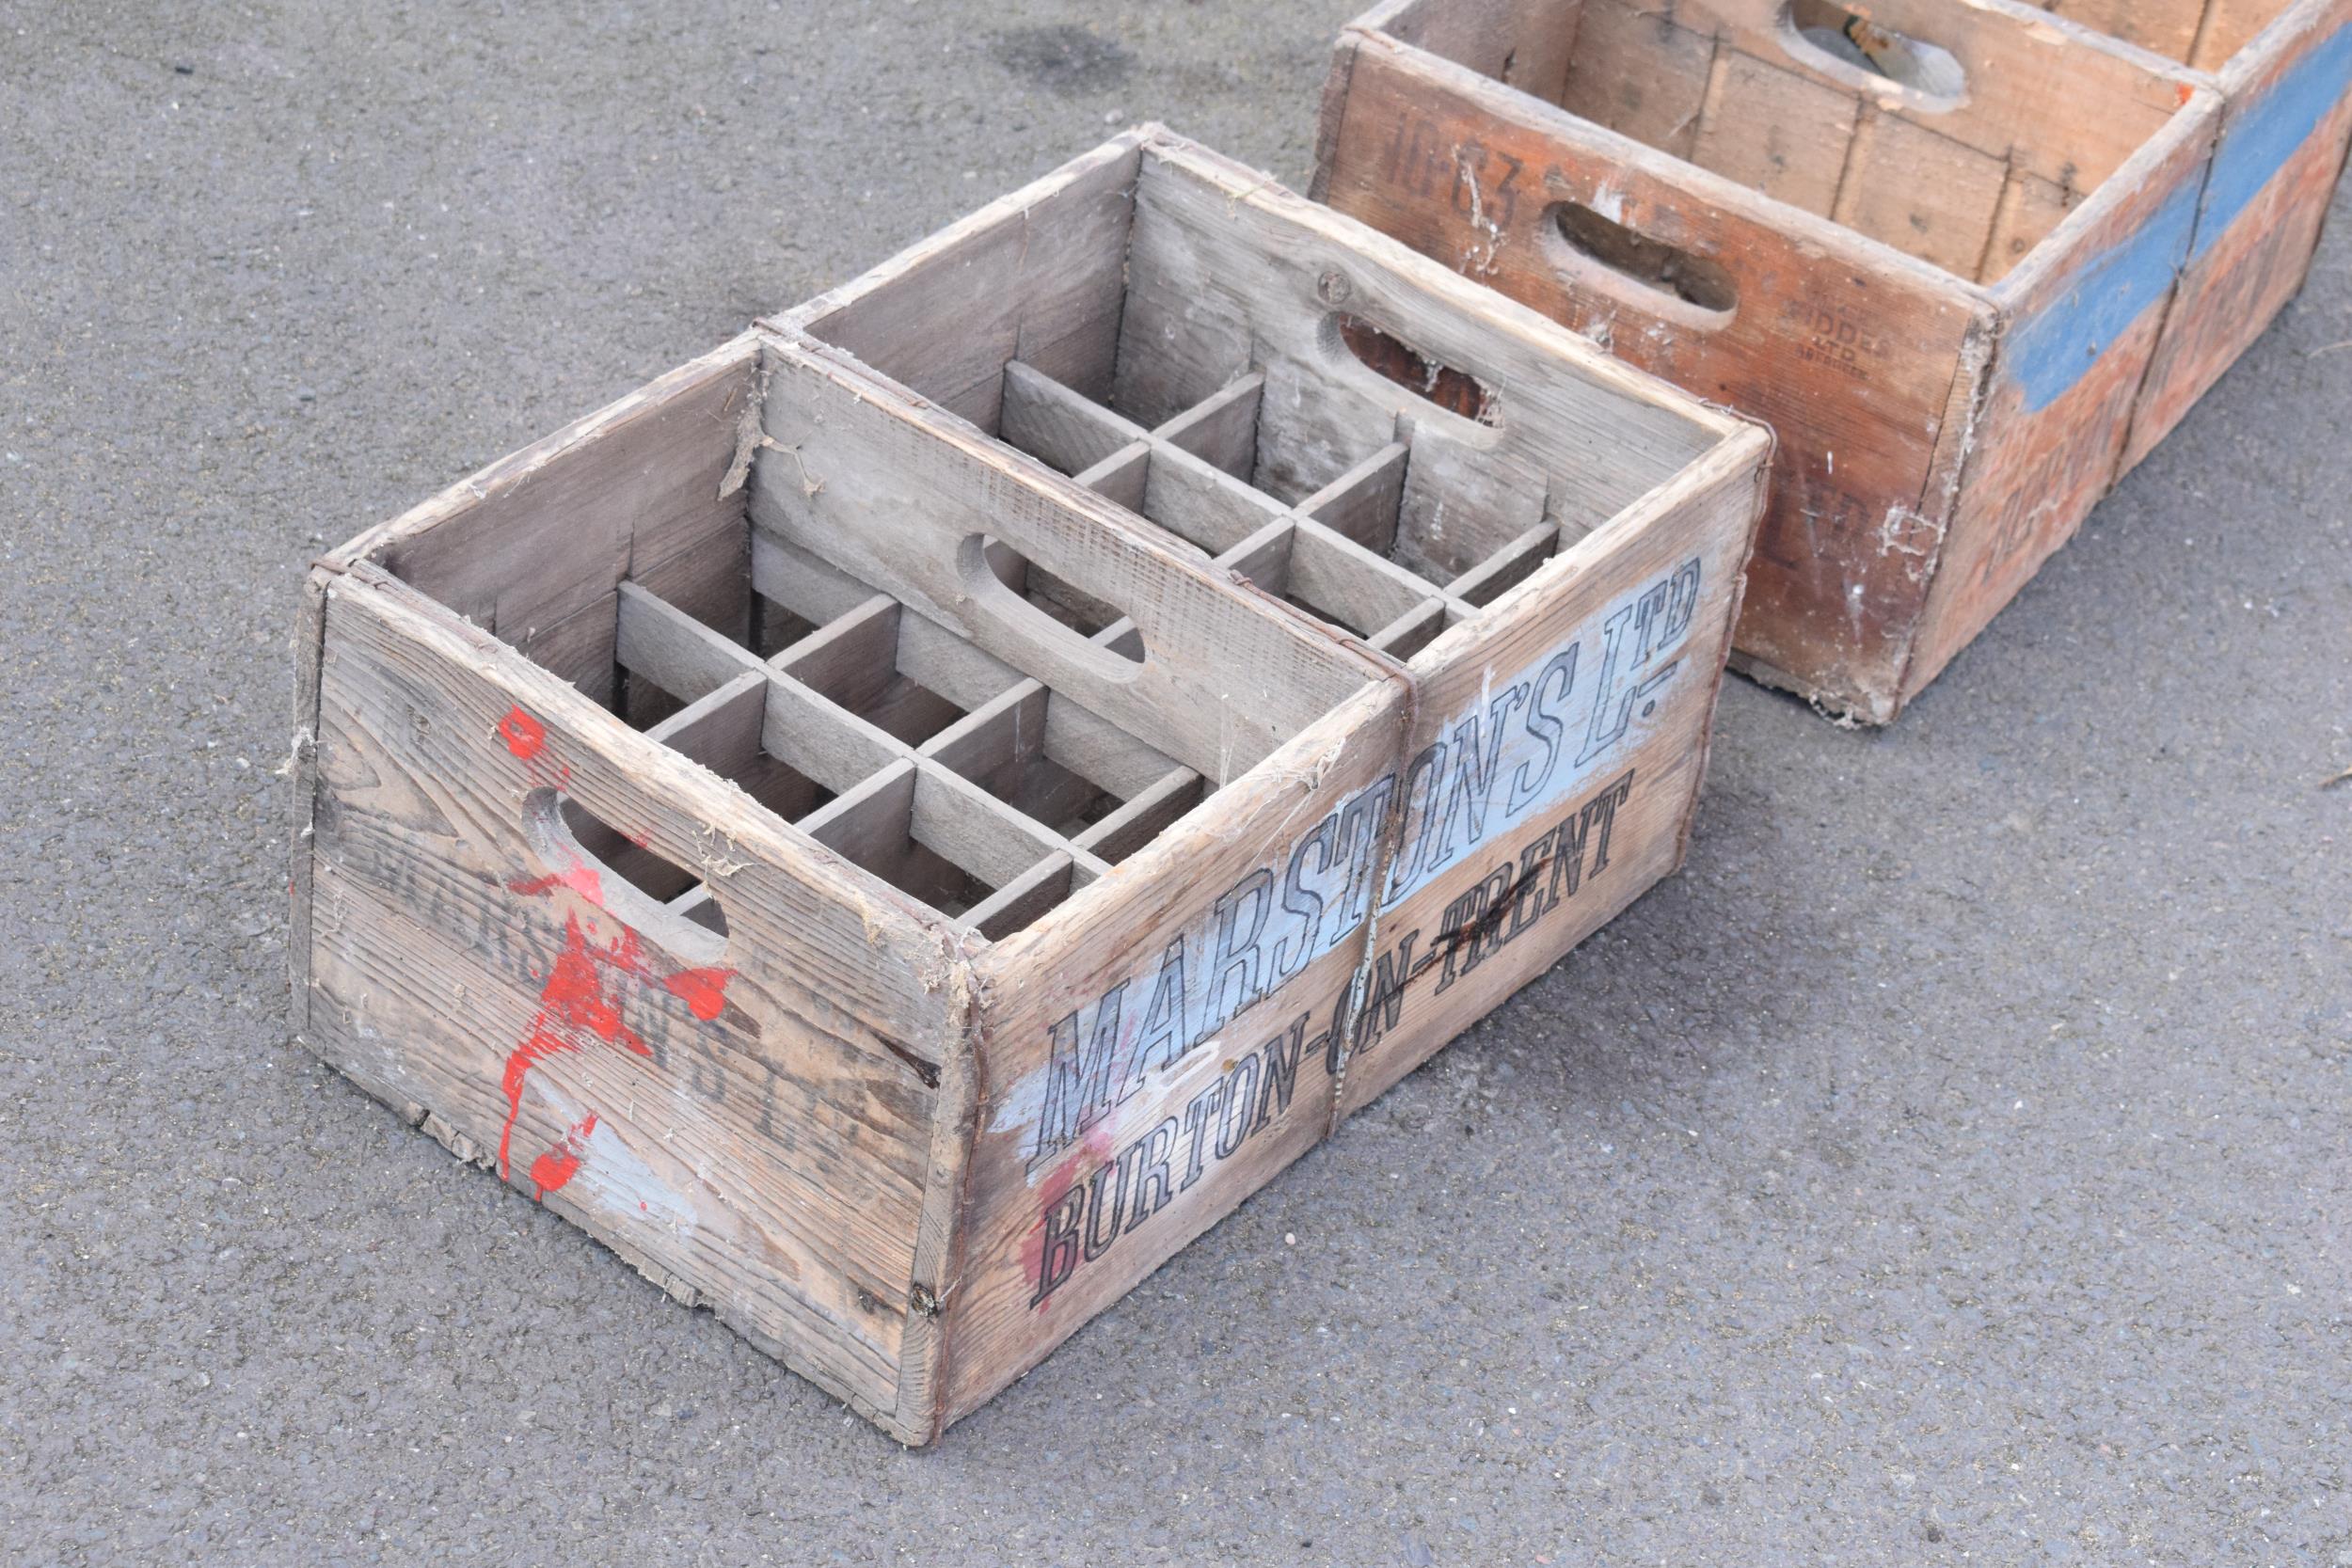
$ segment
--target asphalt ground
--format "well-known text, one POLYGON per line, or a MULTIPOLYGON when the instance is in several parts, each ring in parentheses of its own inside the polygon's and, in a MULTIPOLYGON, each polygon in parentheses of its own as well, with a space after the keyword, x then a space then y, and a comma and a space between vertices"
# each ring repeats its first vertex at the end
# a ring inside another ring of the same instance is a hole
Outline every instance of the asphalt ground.
POLYGON ((283 1022, 290 621, 310 556, 1145 117, 1303 182, 1326 47, 1351 3, 423 6, 0 4, 0 1553, 14 1561, 683 1563, 2351 1563, 2352 783, 2352 214, 2343 211, 2301 301, 1895 729, 1859 734, 1733 680, 1690 866, 1303 1161, 929 1453, 907 1453, 521 1196, 459 1164, 290 1044, 283 1022))

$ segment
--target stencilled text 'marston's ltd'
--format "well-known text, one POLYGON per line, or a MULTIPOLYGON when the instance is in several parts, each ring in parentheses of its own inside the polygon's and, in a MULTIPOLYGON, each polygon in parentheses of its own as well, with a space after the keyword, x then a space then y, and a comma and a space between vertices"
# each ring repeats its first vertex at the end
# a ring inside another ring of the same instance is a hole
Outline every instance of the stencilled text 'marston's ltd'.
POLYGON ((1365 1060, 1401 1024, 1417 997, 1438 997, 1600 879, 1609 868, 1613 827, 1634 789, 1629 769, 1569 810, 1447 903, 1431 942, 1418 927, 1377 954, 1366 1004, 1349 1024, 1347 983, 1323 1006, 1302 1011, 1281 1031, 1224 1064, 1220 1072, 1158 1122, 1080 1176, 1089 1155, 1073 1151, 1044 1189, 1026 1258, 1031 1274, 1030 1307, 1039 1309, 1085 1264, 1098 1261, 1218 1164, 1232 1158, 1287 1114, 1304 1077, 1320 1082, 1309 1103, 1325 1107, 1343 1061, 1365 1060), (1437 979, 1423 992, 1407 991, 1433 970, 1437 979), (1317 1035, 1307 1032, 1319 1016, 1329 1021, 1317 1035))
POLYGON ((1167 943, 1151 970, 1129 975, 1054 1023, 1029 1160, 1032 1178, 1157 1073, 1182 1061, 1233 1019, 1346 941, 1368 917, 1383 835, 1392 818, 1403 826, 1379 904, 1391 910, 1518 822, 1560 801, 1631 750, 1679 669, 1702 589, 1702 563, 1695 557, 1622 595, 1561 644, 1444 728, 1405 766, 1347 797, 1279 856, 1240 879, 1167 943))

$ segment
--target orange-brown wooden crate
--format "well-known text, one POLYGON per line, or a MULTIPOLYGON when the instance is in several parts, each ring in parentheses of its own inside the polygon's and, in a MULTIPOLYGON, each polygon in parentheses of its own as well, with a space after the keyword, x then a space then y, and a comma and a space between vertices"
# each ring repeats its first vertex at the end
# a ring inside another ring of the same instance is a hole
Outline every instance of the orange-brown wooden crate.
POLYGON ((1773 492, 1738 636, 1738 663, 1836 712, 1889 721, 2072 533, 2118 472, 2140 388, 2194 232, 2218 103, 2192 72, 2005 0, 1889 0, 1867 6, 1867 25, 1823 0, 1392 0, 1343 33, 1327 94, 1316 189, 1330 203, 1584 332, 1629 362, 1772 423, 1781 439, 1773 492), (1862 29, 1855 46, 1828 24, 1842 17, 1862 29), (1879 73, 1935 55, 1931 70, 1879 73))

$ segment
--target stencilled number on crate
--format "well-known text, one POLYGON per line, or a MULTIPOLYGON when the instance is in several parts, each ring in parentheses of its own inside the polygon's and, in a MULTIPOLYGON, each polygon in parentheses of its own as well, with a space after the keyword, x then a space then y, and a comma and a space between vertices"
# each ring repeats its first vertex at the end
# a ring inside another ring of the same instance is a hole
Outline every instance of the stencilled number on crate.
POLYGON ((1818 365, 1854 380, 1868 380, 1873 372, 1868 361, 1888 359, 1890 354, 1884 339, 1836 309, 1802 299, 1790 299, 1782 308, 1783 325, 1800 334, 1793 345, 1794 356, 1801 362, 1818 365))
POLYGON ((1129 975, 1052 1025, 1046 1063, 1008 1095, 994 1126, 1029 1132, 1031 1180, 1037 1180, 1110 1114, 1212 1040, 1228 1022, 1276 991, 1354 934, 1367 916, 1382 832, 1393 815, 1403 827, 1378 907, 1391 910, 1495 840, 1615 768, 1646 729, 1678 673, 1702 589, 1703 570, 1696 557, 1622 596, 1562 644, 1454 720, 1406 764, 1343 800, 1287 848, 1225 891, 1201 916, 1169 941, 1150 971, 1129 975))
POLYGON ((1454 177, 1454 163, 1438 127, 1423 117, 1400 118, 1384 157, 1383 171, 1388 178, 1420 197, 1430 198, 1445 189, 1454 177))
POLYGON ((1516 212, 1518 182, 1525 166, 1508 152, 1493 151, 1476 141, 1463 141, 1455 148, 1454 155, 1454 177, 1451 200, 1454 212, 1500 243, 1501 231, 1508 228, 1516 212))
POLYGON ((1634 792, 1630 768, 1570 808, 1447 905, 1433 936, 1417 927, 1376 954, 1365 1007, 1347 1023, 1348 984, 1226 1066, 1150 1129, 1115 1147, 1092 1134, 1038 1181, 1039 1219, 1023 1242, 1031 1310, 1042 1310, 1083 1265, 1099 1261, 1200 1180, 1285 1117, 1305 1078, 1316 1102, 1327 1103, 1343 1062, 1364 1058, 1407 1021, 1415 984, 1434 970, 1438 977, 1419 995, 1438 996, 1605 876, 1614 821, 1634 792))
POLYGON ((2124 381, 2109 393, 2106 406, 2090 410, 2089 417, 2071 420, 2063 434, 2034 458, 2009 490, 1988 535, 1989 543, 1976 579, 1979 588, 1990 586, 2026 559, 2037 560, 2065 541, 2050 525, 2052 517, 2079 519, 2083 508, 2072 501, 2097 474, 2105 472, 2118 439, 2118 430, 2137 382, 2124 381))
POLYGON ((1453 211, 1486 232, 1507 227, 1515 212, 1524 163, 1514 155, 1490 149, 1479 141, 1452 138, 1434 121, 1422 117, 1400 118, 1383 156, 1383 174, 1417 196, 1431 198, 1444 193, 1453 211))

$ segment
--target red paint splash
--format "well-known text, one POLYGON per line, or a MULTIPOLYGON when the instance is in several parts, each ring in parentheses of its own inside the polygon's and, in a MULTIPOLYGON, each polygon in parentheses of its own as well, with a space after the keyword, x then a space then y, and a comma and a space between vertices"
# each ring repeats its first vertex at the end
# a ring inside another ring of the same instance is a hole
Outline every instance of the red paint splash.
MULTIPOLYGON (((566 914, 564 944, 543 986, 539 1006, 525 1036, 505 1061, 501 1084, 508 1107, 500 1132, 498 1168, 502 1180, 511 1177, 511 1140, 531 1070, 551 1057, 580 1052, 596 1040, 650 1059, 653 1048, 624 1021, 624 1002, 632 984, 657 979, 701 1022, 715 1020, 726 1006, 725 990, 737 972, 723 967, 691 968, 655 976, 636 930, 624 926, 610 945, 589 942, 577 915, 566 914)), ((586 1156, 585 1140, 597 1122, 593 1112, 552 1148, 533 1160, 529 1172, 538 1200, 571 1180, 586 1156)), ((597 903, 601 889, 593 870, 579 866, 560 876, 508 882, 517 894, 536 895, 563 885, 597 903)))
MULTIPOLYGON (((1091 1176, 1093 1169, 1109 1161, 1114 1144, 1109 1127, 1097 1127, 1087 1133, 1079 1147, 1048 1173, 1039 1187, 1038 1218, 1023 1242, 1022 1253, 1025 1275, 1033 1287, 1042 1277, 1046 1217, 1059 1205, 1081 1176, 1091 1176)), ((1033 1310, 1041 1314, 1051 1307, 1052 1295, 1034 1304, 1033 1310)))
POLYGON ((513 879, 507 883, 509 891, 520 895, 534 896, 545 895, 559 887, 566 887, 598 908, 603 908, 601 877, 598 871, 583 863, 575 863, 560 873, 537 878, 513 879))
POLYGON ((725 986, 735 975, 735 970, 722 966, 681 970, 663 978, 662 984, 674 994, 683 1000, 697 1020, 707 1022, 716 1019, 725 1006, 725 986))
POLYGON ((506 1060, 502 1080, 508 1109, 501 1132, 498 1164, 501 1179, 509 1178, 511 1135, 519 1113, 524 1086, 532 1068, 551 1056, 580 1051, 593 1038, 649 1058, 652 1050, 623 1020, 621 1003, 626 980, 644 974, 642 957, 635 932, 625 927, 611 948, 588 943, 576 916, 566 916, 564 946, 548 974, 530 1031, 506 1060))
POLYGON ((598 1117, 593 1112, 567 1132, 558 1145, 537 1157, 531 1167, 530 1175, 535 1188, 534 1201, 544 1201, 547 1195, 560 1189, 577 1174, 584 1157, 586 1141, 594 1133, 598 1117))
POLYGON ((506 884, 510 892, 524 896, 541 896, 559 887, 566 888, 599 909, 604 907, 601 869, 575 847, 565 845, 558 847, 564 863, 556 872, 542 877, 511 879, 506 884))
POLYGON ((510 751, 518 758, 527 761, 534 760, 545 747, 547 730, 542 722, 518 705, 512 708, 498 725, 498 732, 510 751))

